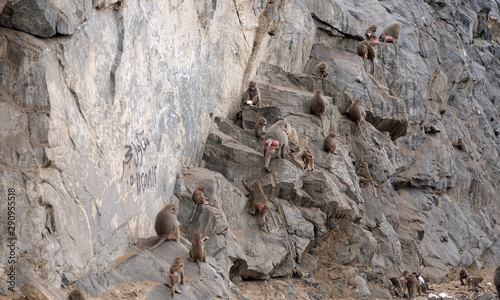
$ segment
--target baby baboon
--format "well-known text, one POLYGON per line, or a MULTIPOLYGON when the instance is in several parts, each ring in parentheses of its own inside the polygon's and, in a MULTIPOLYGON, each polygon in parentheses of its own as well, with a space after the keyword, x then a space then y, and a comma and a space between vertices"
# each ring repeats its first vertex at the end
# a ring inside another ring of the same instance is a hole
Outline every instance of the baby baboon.
POLYGON ((235 125, 241 128, 243 128, 242 117, 242 111, 239 111, 236 116, 235 125))
POLYGON ((193 219, 198 205, 209 205, 208 199, 204 196, 204 192, 206 191, 205 185, 203 184, 202 184, 194 191, 192 195, 192 199, 195 203, 195 207, 193 211, 193 213, 189 221, 190 224, 193 219))
POLYGON ((196 232, 193 237, 192 244, 188 257, 188 260, 193 261, 195 261, 198 265, 200 269, 200 274, 201 276, 202 272, 200 261, 206 262, 207 258, 206 252, 204 249, 204 241, 208 240, 210 238, 206 237, 202 239, 202 236, 200 232, 196 232))
POLYGON ((357 54, 361 57, 363 58, 365 71, 368 72, 367 69, 367 59, 371 60, 372 64, 372 74, 375 74, 374 60, 376 57, 376 53, 374 48, 377 44, 378 43, 377 39, 375 35, 371 35, 368 39, 363 41, 358 44, 357 49, 357 54))
POLYGON ((261 94, 256 82, 252 81, 251 81, 248 88, 245 93, 243 97, 243 104, 249 105, 253 105, 259 107, 261 106, 261 94))
POLYGON ((259 143, 260 141, 260 140, 264 139, 265 133, 266 135, 265 129, 266 123, 267 125, 267 121, 264 117, 260 117, 258 121, 255 126, 255 135, 257 138, 259 143))
POLYGON ((326 78, 328 76, 328 72, 326 71, 328 67, 327 63, 326 62, 322 62, 318 64, 313 68, 312 73, 313 75, 318 76, 322 78, 326 78))
POLYGON ((324 140, 324 150, 329 153, 327 155, 323 163, 325 163, 327 161, 330 154, 330 153, 334 153, 337 147, 337 143, 335 143, 334 139, 336 135, 332 130, 324 140))
POLYGON ((76 288, 75 288, 73 289, 72 289, 68 296, 67 300, 85 300, 86 298, 84 294, 80 289, 76 288))
POLYGON ((494 284, 497 290, 498 295, 500 298, 500 266, 497 266, 494 273, 494 284))
POLYGON ((303 152, 302 157, 303 160, 305 164, 305 168, 303 169, 307 169, 309 171, 313 171, 314 169, 314 156, 312 150, 308 147, 306 147, 303 152))
POLYGON ((169 271, 169 275, 171 282, 172 293, 171 296, 174 297, 174 292, 181 293, 179 289, 179 283, 184 285, 184 264, 182 258, 178 257, 177 256, 172 263, 169 271), (179 278, 180 275, 180 280, 179 278))
POLYGON ((460 278, 461 285, 465 285, 464 281, 463 280, 468 278, 469 275, 468 274, 466 270, 467 269, 462 268, 460 271, 459 276, 459 280, 460 278))
POLYGON ((160 239, 157 244, 150 248, 149 251, 153 250, 160 246, 165 240, 169 240, 174 239, 178 243, 180 243, 180 224, 177 219, 177 215, 178 209, 174 204, 168 204, 157 214, 155 224, 155 230, 157 234, 160 239))
POLYGON ((265 215, 268 209, 270 212, 271 216, 276 227, 278 227, 273 214, 271 210, 269 210, 268 201, 266 196, 263 192, 261 182, 258 180, 256 180, 251 184, 252 190, 250 194, 249 199, 251 203, 250 214, 255 215, 257 209, 259 211, 261 220, 259 222, 259 226, 263 226, 266 222, 265 219, 265 215))
POLYGON ((415 275, 413 274, 408 274, 406 278, 407 278, 407 289, 409 294, 409 298, 411 299, 415 297, 415 294, 418 287, 418 281, 415 275))
POLYGON ((459 137, 457 141, 452 143, 453 145, 454 146, 461 151, 465 151, 466 153, 466 146, 462 139, 460 138, 459 137))
POLYGON ((360 99, 356 99, 349 107, 346 111, 352 121, 356 122, 363 137, 366 141, 366 139, 361 128, 361 123, 364 121, 366 114, 364 110, 361 105, 361 101, 360 99))
POLYGON ((276 149, 278 149, 278 157, 281 153, 281 158, 285 159, 285 149, 288 149, 288 135, 291 131, 291 127, 290 124, 282 120, 272 125, 266 133, 264 139, 266 140, 265 145, 264 153, 265 161, 265 169, 270 172, 269 168, 269 164, 271 157, 276 149))
POLYGON ((383 131, 382 133, 390 139, 391 139, 391 135, 390 135, 389 131, 383 131))
POLYGON ((398 23, 396 22, 390 24, 384 28, 383 32, 379 39, 384 42, 390 43, 394 43, 396 52, 396 58, 398 55, 398 49, 397 42, 399 38, 400 34, 402 30, 402 26, 398 23))
POLYGON ((324 115, 326 111, 326 108, 327 102, 322 91, 318 89, 314 91, 313 96, 310 101, 310 109, 312 113, 320 117, 321 121, 322 129, 323 136, 326 136, 325 128, 324 123, 324 115))
POLYGON ((370 184, 371 182, 375 196, 376 197, 377 197, 377 193, 373 182, 372 177, 369 171, 368 165, 366 162, 362 162, 359 169, 357 174, 359 178, 359 181, 364 184, 370 184))
POLYGON ((376 36, 377 25, 374 24, 370 26, 366 29, 365 33, 365 37, 368 39, 372 36, 376 36))
POLYGON ((474 278, 469 278, 467 281, 468 285, 468 289, 469 291, 473 288, 477 291, 478 286, 479 288, 479 282, 480 284, 483 280, 483 277, 472 277, 474 278))

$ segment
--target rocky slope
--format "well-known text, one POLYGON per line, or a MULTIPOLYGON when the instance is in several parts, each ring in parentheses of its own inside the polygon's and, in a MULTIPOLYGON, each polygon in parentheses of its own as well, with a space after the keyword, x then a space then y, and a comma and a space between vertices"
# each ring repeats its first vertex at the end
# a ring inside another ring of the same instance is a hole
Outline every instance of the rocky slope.
POLYGON ((211 238, 206 244, 209 257, 199 276, 196 263, 186 262, 186 276, 190 279, 181 288, 186 299, 213 298, 243 298, 244 280, 280 279, 287 299, 292 299, 299 282, 315 289, 308 297, 391 297, 389 277, 406 270, 416 271, 422 268, 435 284, 460 267, 489 268, 499 265, 500 179, 500 30, 498 1, 338 1, 334 0, 214 1, 58 1, 10 0, 0 5, 0 116, 0 193, 5 200, 14 189, 15 205, 2 200, 2 243, 17 242, 12 263, 10 250, 0 252, 3 277, 15 268, 14 282, 0 283, 0 295, 14 295, 7 288, 14 285, 15 294, 49 293, 51 299, 62 299, 70 286, 76 286, 97 298, 128 283, 147 282, 149 288, 133 291, 138 298, 163 299, 171 292, 162 283, 174 257, 187 257, 193 232, 200 231, 211 238), (283 118, 297 131, 290 148, 296 154, 307 146, 313 149, 317 168, 308 173, 294 156, 272 160, 270 174, 264 170, 262 148, 252 133, 259 116, 267 117, 268 127, 283 118), (355 49, 368 25, 378 24, 378 35, 392 21, 403 25, 397 56, 393 44, 378 43, 373 76, 366 73, 355 49), (154 216, 167 203, 178 204, 182 233, 181 244, 170 242, 128 259, 131 254, 146 247, 154 235, 154 216), (338 150, 325 161, 320 119, 310 113, 308 105, 314 89, 322 89, 328 98, 325 126, 337 134, 338 150), (248 185, 258 178, 262 183, 278 225, 268 217, 266 226, 259 228, 256 217, 248 214, 248 185), (243 107, 241 128, 234 121, 244 91, 250 79, 260 83, 264 108, 243 107), (366 140, 361 136, 358 127, 344 115, 348 105, 360 97, 368 116, 362 127, 366 140), (193 223, 188 222, 193 210, 192 193, 202 182, 213 205, 198 207, 193 223), (361 162, 368 162, 378 192, 376 198, 371 186, 360 185, 355 171, 361 162), (324 79, 308 75, 320 60, 329 63, 329 75, 324 79), (15 230, 9 235, 7 210, 15 206, 15 230), (460 137, 467 149, 462 152, 451 144, 460 137))

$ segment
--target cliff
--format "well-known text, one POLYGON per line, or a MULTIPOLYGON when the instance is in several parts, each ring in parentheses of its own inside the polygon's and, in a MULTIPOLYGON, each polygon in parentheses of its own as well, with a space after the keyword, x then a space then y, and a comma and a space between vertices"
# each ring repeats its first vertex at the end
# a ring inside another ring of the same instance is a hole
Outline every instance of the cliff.
MULTIPOLYGON (((354 297, 391 297, 389 278, 405 270, 422 271, 436 282, 459 267, 500 265, 500 156, 500 30, 498 1, 363 0, 359 1, 318 0, 220 1, 9 0, 0 4, 0 178, 2 244, 15 242, 15 251, 0 251, 4 278, 15 268, 14 280, 0 284, 0 294, 30 294, 29 286, 61 287, 50 297, 63 299, 64 289, 74 285, 95 297, 125 282, 166 282, 165 272, 175 256, 186 258, 193 232, 200 231, 211 238, 205 243, 209 258, 200 276, 195 263, 185 263, 190 282, 181 287, 185 298, 244 298, 237 284, 243 280, 296 277, 328 296, 349 293, 354 297), (267 129, 280 118, 290 123, 297 133, 290 148, 295 152, 309 146, 315 154, 316 170, 308 172, 293 156, 272 160, 270 174, 263 167, 263 147, 253 135, 254 124, 263 115, 268 121, 267 129), (145 251, 127 260, 123 258, 143 248, 142 240, 154 236, 155 214, 167 203, 178 204, 182 235, 181 243, 167 242, 153 252, 145 251), (377 36, 392 21, 403 25, 397 55, 393 43, 378 43, 374 70, 365 68, 355 49, 370 24, 378 24, 377 36), (337 134, 338 150, 325 161, 320 119, 309 112, 309 101, 315 88, 323 90, 329 103, 324 126, 337 134), (261 181, 278 226, 268 216, 267 225, 259 228, 256 216, 249 215, 248 188, 256 178, 261 181), (258 82, 264 106, 242 108, 242 128, 235 121, 243 94, 250 80, 258 82), (367 115, 362 128, 366 140, 344 112, 354 99, 361 99, 367 115), (188 223, 194 208, 190 194, 202 183, 213 206, 198 207, 193 223, 188 223), (356 172, 361 162, 367 162, 378 193, 376 198, 370 185, 360 185, 356 172), (321 61, 327 62, 329 75, 325 79, 309 75, 313 67, 321 61), (459 138, 465 142, 465 152, 452 145, 459 138)), ((171 290, 159 284, 149 291, 136 292, 149 299, 163 299, 171 290)))

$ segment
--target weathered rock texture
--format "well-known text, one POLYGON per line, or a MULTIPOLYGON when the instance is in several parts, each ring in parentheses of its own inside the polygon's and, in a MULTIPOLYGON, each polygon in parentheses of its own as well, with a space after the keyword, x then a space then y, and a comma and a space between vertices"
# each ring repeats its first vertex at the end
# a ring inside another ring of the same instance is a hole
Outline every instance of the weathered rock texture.
MULTIPOLYGON (((9 263, 9 251, 0 252, 2 265, 16 268, 16 292, 23 285, 37 293, 72 284, 95 296, 121 283, 135 281, 164 282, 173 257, 187 257, 193 232, 200 231, 211 239, 205 244, 209 258, 200 277, 196 264, 187 261, 186 274, 193 280, 180 287, 189 300, 206 297, 241 298, 233 281, 295 275, 317 288, 322 296, 343 295, 347 287, 352 297, 390 297, 388 278, 404 270, 416 271, 422 266, 435 283, 457 266, 500 265, 500 185, 500 30, 498 1, 450 1, 368 0, 355 2, 333 0, 217 1, 9 0, 0 4, 0 126, 0 224, 6 229, 8 189, 15 189, 16 263, 9 263), (270 174, 263 169, 263 146, 254 138, 253 127, 260 116, 267 117, 268 127, 284 118, 298 133, 287 159, 272 158, 270 174), (129 246, 142 238, 154 236, 154 216, 167 203, 177 203, 183 236, 180 244, 168 241, 152 253, 145 251, 125 261, 118 259, 139 249, 129 246), (378 35, 392 21, 403 25, 397 57, 393 44, 378 43, 374 75, 368 75, 354 49, 370 23, 379 25, 378 35), (322 89, 329 100, 324 126, 337 133, 338 150, 325 161, 320 119, 309 112, 309 100, 314 89, 322 89), (253 180, 261 181, 278 226, 268 216, 266 226, 258 227, 257 216, 249 215, 248 188, 253 180), (233 123, 242 95, 250 79, 259 83, 265 108, 243 107, 241 128, 233 123), (344 115, 348 105, 360 97, 368 116, 360 129, 344 115), (188 222, 194 207, 190 194, 203 182, 212 205, 198 207, 193 223, 188 222), (378 194, 376 198, 371 185, 359 185, 356 170, 361 162, 368 162, 378 194), (312 148, 316 159, 315 171, 305 172, 299 155, 307 145, 312 148), (320 60, 329 63, 328 76, 324 79, 308 75, 320 60), (459 137, 466 143, 465 152, 452 145, 459 137)), ((170 291, 162 285, 148 294, 149 299, 163 299, 170 291)), ((0 283, 0 293, 9 294, 6 284, 0 283)), ((10 236, 3 230, 4 242, 10 236)))

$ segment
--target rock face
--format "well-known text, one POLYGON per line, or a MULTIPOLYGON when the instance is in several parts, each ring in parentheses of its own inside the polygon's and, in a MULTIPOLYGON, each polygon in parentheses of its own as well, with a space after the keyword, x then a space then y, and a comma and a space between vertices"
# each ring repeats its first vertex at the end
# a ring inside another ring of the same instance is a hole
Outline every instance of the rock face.
MULTIPOLYGON (((10 285, 16 292, 62 298, 65 292, 53 288, 75 286, 95 296, 124 283, 143 281, 160 283, 145 295, 148 299, 163 299, 171 290, 161 284, 175 256, 185 259, 187 277, 193 280, 180 287, 186 298, 244 298, 234 282, 249 279, 263 280, 291 275, 316 288, 316 298, 347 294, 353 297, 391 297, 389 278, 404 270, 415 271, 420 269, 436 283, 455 268, 499 264, 500 186, 500 44, 499 4, 491 1, 360 1, 318 0, 232 1, 64 1, 10 0, 0 4, 0 159, 0 194, 10 198, 0 206, 5 213, 15 206, 15 216, 2 214, 0 222, 10 229, 3 236, 16 244, 13 263, 8 252, 0 252, 2 262, 17 271, 11 284, 0 283, 0 294, 11 295, 10 285), (272 158, 269 173, 263 167, 263 143, 256 140, 253 126, 261 116, 268 120, 267 128, 282 119, 294 127, 287 158, 272 158), (123 257, 145 248, 141 239, 155 236, 154 216, 166 203, 178 204, 182 235, 180 245, 170 240, 152 252, 146 250, 124 261, 123 257), (377 35, 392 21, 403 25, 397 53, 393 44, 380 42, 376 48, 375 68, 366 70, 355 50, 369 24, 378 24, 377 35), (336 132, 337 150, 326 160, 320 118, 309 112, 309 101, 315 88, 323 90, 328 102, 324 123, 326 130, 336 132), (266 225, 259 227, 258 216, 249 215, 249 187, 254 180, 260 180, 276 223, 268 212, 266 225), (192 236, 197 230, 210 237, 206 244, 208 263, 203 263, 201 276, 195 263, 186 262, 192 236), (241 126, 234 120, 243 94, 250 80, 258 81, 264 107, 241 107, 241 126), (361 99, 367 118, 359 127, 344 114, 354 99, 361 99), (191 193, 203 183, 211 205, 198 206, 193 222, 188 223, 194 208, 191 193), (357 171, 362 162, 368 163, 374 184, 360 184, 357 171), (315 155, 315 170, 306 171, 300 154, 309 146, 315 155), (309 75, 313 67, 321 61, 327 62, 329 75, 325 79, 309 75), (460 138, 466 145, 462 150, 452 145, 460 138)), ((282 279, 291 294, 294 288, 282 279)))

